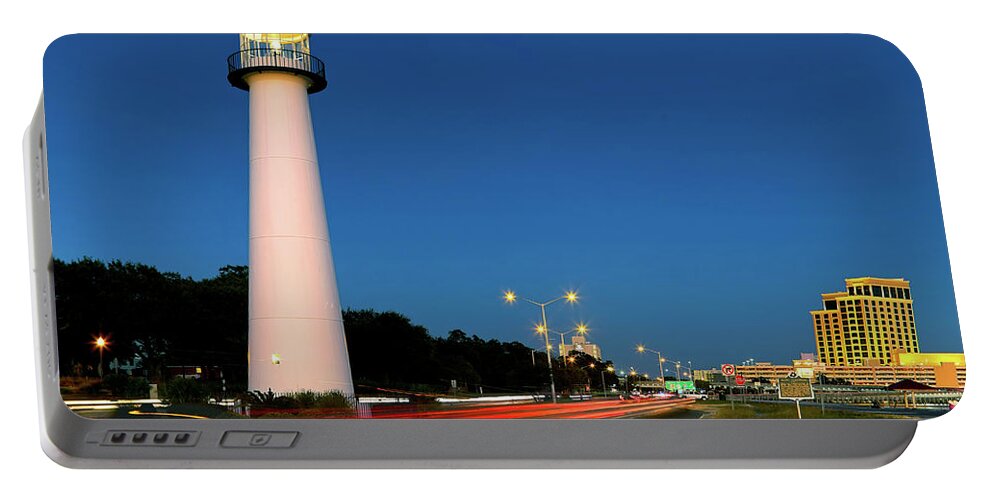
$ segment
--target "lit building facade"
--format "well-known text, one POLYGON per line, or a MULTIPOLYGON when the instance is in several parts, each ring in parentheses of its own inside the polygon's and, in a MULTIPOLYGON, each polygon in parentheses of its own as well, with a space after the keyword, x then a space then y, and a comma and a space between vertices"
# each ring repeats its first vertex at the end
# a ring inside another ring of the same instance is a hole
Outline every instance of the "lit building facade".
POLYGON ((563 358, 573 351, 584 353, 589 355, 598 360, 602 360, 602 353, 598 345, 588 342, 585 335, 580 334, 571 337, 571 344, 559 344, 559 353, 563 358))
POLYGON ((692 371, 693 376, 693 380, 697 381, 716 382, 722 382, 726 380, 726 378, 719 369, 715 368, 709 369, 697 369, 692 371))
POLYGON ((900 350, 910 353, 920 353, 909 281, 902 279, 890 279, 864 277, 846 279, 846 291, 822 294, 823 309, 810 311, 813 322, 818 359, 822 363, 834 367, 882 365, 890 365, 893 351, 900 350))

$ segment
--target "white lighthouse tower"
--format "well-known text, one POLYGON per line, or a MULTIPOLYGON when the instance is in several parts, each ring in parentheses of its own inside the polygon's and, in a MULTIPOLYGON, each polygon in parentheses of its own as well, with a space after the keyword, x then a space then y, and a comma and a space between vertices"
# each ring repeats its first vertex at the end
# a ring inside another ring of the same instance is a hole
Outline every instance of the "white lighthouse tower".
POLYGON ((323 198, 308 96, 327 87, 324 63, 310 54, 309 34, 257 33, 240 35, 240 50, 228 57, 228 81, 235 87, 249 91, 250 111, 249 338, 249 390, 283 392, 336 390, 348 396, 354 395, 323 198))

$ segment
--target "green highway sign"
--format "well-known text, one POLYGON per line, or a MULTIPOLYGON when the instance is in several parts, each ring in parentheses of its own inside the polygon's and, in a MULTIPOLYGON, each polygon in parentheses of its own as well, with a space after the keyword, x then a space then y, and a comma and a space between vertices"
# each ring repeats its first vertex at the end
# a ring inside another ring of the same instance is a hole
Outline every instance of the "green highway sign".
POLYGON ((665 386, 666 390, 670 392, 681 392, 695 391, 696 389, 694 384, 692 380, 685 380, 681 381, 675 380, 665 380, 665 386))

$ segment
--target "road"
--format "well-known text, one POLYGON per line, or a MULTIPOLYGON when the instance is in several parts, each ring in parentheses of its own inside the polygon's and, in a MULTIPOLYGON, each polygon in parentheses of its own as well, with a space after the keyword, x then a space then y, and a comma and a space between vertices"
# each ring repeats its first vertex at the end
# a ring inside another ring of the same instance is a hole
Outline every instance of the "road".
POLYGON ((459 406, 448 408, 422 411, 393 407, 382 407, 374 408, 371 417, 390 419, 398 418, 453 419, 540 419, 545 418, 574 419, 634 418, 665 413, 677 409, 685 408, 693 403, 694 399, 681 399, 657 400, 648 399, 639 401, 609 399, 555 404, 549 403, 516 404, 502 405, 485 405, 466 407, 459 406))

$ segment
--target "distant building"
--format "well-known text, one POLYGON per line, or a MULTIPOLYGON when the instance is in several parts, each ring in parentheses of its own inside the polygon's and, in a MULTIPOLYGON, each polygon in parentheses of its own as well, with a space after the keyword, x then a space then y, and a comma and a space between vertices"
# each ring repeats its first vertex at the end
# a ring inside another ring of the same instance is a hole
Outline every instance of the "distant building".
POLYGON ((964 387, 966 376, 966 367, 964 355, 959 353, 909 353, 895 350, 889 363, 884 364, 875 359, 869 360, 864 365, 850 366, 834 366, 818 361, 798 359, 793 361, 791 365, 776 365, 769 363, 757 363, 753 365, 736 366, 736 373, 742 375, 748 383, 761 382, 776 385, 779 378, 784 378, 794 373, 803 378, 817 379, 822 376, 829 382, 840 382, 849 383, 855 386, 870 386, 881 387, 908 379, 934 387, 944 389, 960 389, 964 387))
POLYGON ((721 369, 715 368, 709 369, 702 369, 693 370, 693 380, 711 382, 709 383, 726 381, 726 377, 722 374, 721 369))
POLYGON ((559 346, 560 356, 564 357, 568 355, 570 352, 575 351, 587 354, 593 357, 599 361, 603 359, 601 351, 598 345, 588 342, 585 336, 586 335, 578 334, 571 337, 571 344, 560 344, 559 346))
POLYGON ((831 366, 847 366, 890 365, 893 351, 901 349, 908 353, 920 353, 909 281, 902 279, 890 279, 863 277, 846 279, 846 291, 822 294, 823 309, 811 311, 818 357, 819 361, 831 366))
POLYGON ((896 349, 893 353, 892 365, 914 369, 918 367, 932 367, 934 380, 933 386, 940 387, 965 387, 966 365, 964 353, 911 353, 896 349))

